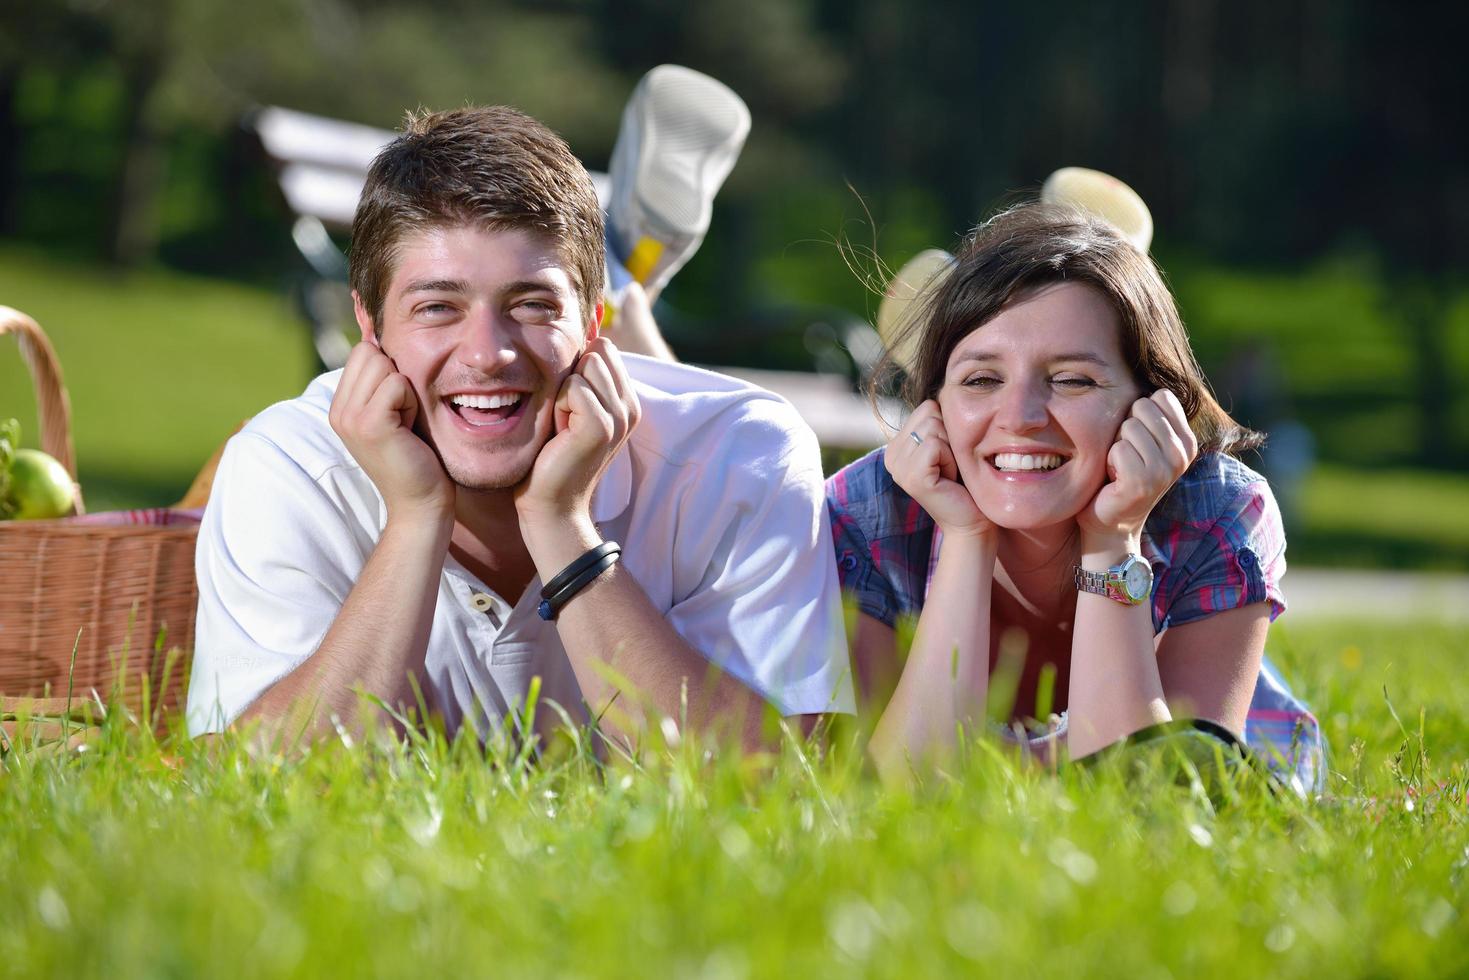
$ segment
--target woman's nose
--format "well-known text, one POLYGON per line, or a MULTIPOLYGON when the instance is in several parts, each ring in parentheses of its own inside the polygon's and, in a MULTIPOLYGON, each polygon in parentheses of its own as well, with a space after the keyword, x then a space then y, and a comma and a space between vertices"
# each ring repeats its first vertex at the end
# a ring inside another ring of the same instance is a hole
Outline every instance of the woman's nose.
POLYGON ((997 424, 1005 430, 1015 432, 1029 432, 1045 427, 1049 420, 1048 403, 1050 392, 1048 386, 1041 382, 1028 381, 1013 381, 1007 385, 1001 396, 1001 403, 996 418, 997 424))

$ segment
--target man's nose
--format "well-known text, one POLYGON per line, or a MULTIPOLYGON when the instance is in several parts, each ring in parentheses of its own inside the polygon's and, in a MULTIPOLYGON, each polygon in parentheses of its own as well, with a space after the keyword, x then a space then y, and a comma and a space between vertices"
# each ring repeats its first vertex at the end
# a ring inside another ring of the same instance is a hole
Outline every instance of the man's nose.
POLYGON ((1044 428, 1049 420, 1049 384, 1043 379, 1012 380, 1001 393, 1001 402, 996 418, 998 425, 1005 430, 1015 432, 1028 432, 1044 428))
POLYGON ((515 340, 513 328, 509 321, 496 310, 484 308, 474 308, 462 323, 457 352, 458 360, 484 373, 492 373, 512 361, 515 356, 515 340))

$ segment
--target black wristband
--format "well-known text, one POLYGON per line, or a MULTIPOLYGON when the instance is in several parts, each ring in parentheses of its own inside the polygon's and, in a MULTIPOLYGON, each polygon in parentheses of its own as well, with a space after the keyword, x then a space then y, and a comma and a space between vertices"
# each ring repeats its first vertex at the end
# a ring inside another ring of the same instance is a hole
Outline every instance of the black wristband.
POLYGON ((550 599, 563 589, 587 569, 596 564, 608 554, 620 552, 620 546, 617 542, 608 540, 590 549, 572 562, 568 566, 546 583, 541 592, 542 599, 550 599))
MULTIPOLYGON (((612 550, 606 552, 592 564, 583 568, 578 575, 550 596, 544 596, 538 607, 538 614, 543 620, 550 621, 554 620, 563 606, 573 598, 585 587, 618 561, 620 557, 620 550, 612 550)), ((558 583, 565 574, 557 576, 553 581, 558 583)))

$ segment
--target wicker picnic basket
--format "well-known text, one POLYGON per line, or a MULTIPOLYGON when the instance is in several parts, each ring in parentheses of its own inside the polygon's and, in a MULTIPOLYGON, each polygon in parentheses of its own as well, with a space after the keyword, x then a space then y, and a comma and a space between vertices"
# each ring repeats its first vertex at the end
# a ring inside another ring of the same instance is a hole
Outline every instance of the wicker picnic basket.
MULTIPOLYGON (((101 514, 83 518, 0 522, 0 710, 10 714, 28 705, 36 711, 71 692, 76 701, 100 701, 110 709, 122 705, 141 716, 146 698, 151 718, 161 725, 184 703, 197 597, 193 560, 198 527, 196 517, 184 514, 182 522, 96 523, 101 514)), ((34 384, 42 450, 57 458, 76 479, 69 402, 54 349, 35 320, 10 308, 0 306, 0 335, 15 335, 34 384)), ((168 519, 175 512, 148 512, 168 519)))

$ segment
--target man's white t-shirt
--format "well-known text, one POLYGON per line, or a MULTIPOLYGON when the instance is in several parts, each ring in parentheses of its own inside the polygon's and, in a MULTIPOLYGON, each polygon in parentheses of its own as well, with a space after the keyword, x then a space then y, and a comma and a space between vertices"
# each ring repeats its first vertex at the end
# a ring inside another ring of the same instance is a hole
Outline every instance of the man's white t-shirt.
MULTIPOLYGON (((605 537, 622 544, 621 561, 688 644, 788 715, 855 710, 817 441, 792 407, 777 396, 720 374, 624 354, 642 406, 641 420, 594 492, 592 515, 605 537)), ((199 535, 196 562, 199 590, 196 648, 188 697, 188 726, 192 734, 223 730, 268 687, 306 660, 320 645, 381 535, 387 515, 380 493, 329 426, 327 412, 341 371, 317 377, 301 396, 264 410, 230 441, 220 463, 199 535)), ((421 682, 429 708, 441 713, 451 734, 467 722, 482 732, 523 702, 533 675, 541 678, 541 700, 554 700, 579 720, 585 720, 580 691, 554 624, 536 615, 542 582, 534 579, 522 597, 496 596, 450 556, 446 555, 421 682)))

